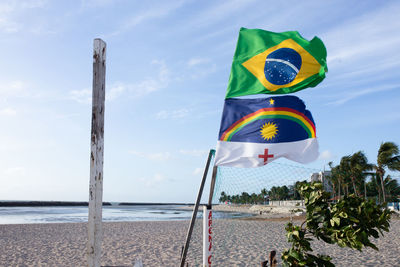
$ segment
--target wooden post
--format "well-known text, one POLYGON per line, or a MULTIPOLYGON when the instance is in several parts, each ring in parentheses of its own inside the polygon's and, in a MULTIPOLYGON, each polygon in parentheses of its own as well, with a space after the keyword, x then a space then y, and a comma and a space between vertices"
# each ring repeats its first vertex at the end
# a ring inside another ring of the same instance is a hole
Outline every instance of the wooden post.
POLYGON ((276 251, 274 250, 272 251, 271 251, 269 256, 270 266, 272 267, 276 267, 277 265, 276 255, 276 251))
POLYGON ((215 154, 215 150, 211 149, 209 153, 202 180, 201 183, 198 193, 196 201, 192 215, 189 227, 186 238, 186 240, 181 258, 180 267, 184 267, 186 259, 187 252, 188 250, 191 237, 194 225, 198 210, 203 190, 205 182, 207 176, 210 163, 213 156, 215 154))
POLYGON ((88 226, 87 262, 89 267, 100 267, 102 238, 102 204, 103 182, 103 169, 104 147, 104 127, 105 93, 105 73, 106 51, 106 43, 100 39, 94 39, 93 64, 93 81, 92 104, 91 142, 90 167, 89 207, 88 226))

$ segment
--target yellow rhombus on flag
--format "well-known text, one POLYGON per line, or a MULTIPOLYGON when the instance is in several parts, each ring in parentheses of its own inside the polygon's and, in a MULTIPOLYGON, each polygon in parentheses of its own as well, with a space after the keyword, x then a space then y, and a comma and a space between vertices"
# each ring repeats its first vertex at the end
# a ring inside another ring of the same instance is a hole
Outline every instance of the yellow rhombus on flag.
POLYGON ((237 46, 232 65, 226 98, 248 95, 259 94, 285 94, 295 92, 309 87, 313 87, 320 83, 325 77, 327 71, 325 46, 319 38, 314 37, 310 42, 301 37, 298 32, 291 32, 275 33, 257 29, 249 29, 241 28, 237 46))

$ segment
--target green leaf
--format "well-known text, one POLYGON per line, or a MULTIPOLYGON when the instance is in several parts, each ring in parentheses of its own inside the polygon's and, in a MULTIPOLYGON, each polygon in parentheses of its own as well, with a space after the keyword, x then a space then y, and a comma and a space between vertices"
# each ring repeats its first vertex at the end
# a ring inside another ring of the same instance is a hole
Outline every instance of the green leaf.
POLYGON ((379 251, 378 247, 377 247, 372 243, 370 243, 367 245, 377 251, 379 251))
POLYGON ((292 250, 289 252, 289 256, 293 257, 294 258, 299 261, 302 259, 301 255, 298 251, 294 250, 292 250))
POLYGON ((293 235, 297 237, 299 237, 299 231, 296 230, 292 232, 293 235))

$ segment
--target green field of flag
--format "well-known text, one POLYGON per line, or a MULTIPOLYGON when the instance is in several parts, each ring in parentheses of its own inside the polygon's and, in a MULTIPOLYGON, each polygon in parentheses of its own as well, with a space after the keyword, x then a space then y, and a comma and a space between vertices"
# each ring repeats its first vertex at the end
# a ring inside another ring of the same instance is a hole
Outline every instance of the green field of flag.
POLYGON ((318 37, 314 37, 311 41, 305 40, 297 31, 292 31, 276 33, 258 29, 251 29, 241 28, 239 34, 237 45, 233 60, 229 81, 226 98, 230 98, 239 96, 259 94, 287 94, 318 85, 325 77, 327 70, 326 58, 327 54, 326 49, 323 43, 318 37))

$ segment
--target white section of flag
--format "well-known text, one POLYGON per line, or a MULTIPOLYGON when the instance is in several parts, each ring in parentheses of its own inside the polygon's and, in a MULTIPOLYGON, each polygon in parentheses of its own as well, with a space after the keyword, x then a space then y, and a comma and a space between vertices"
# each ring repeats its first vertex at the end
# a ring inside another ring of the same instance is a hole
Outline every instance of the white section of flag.
POLYGON ((292 142, 265 144, 260 143, 240 142, 218 141, 216 149, 215 162, 215 166, 224 166, 248 168, 263 166, 281 157, 301 163, 308 163, 317 159, 319 154, 319 148, 317 138, 310 138, 304 140, 292 142), (264 157, 268 161, 264 162, 264 157))

